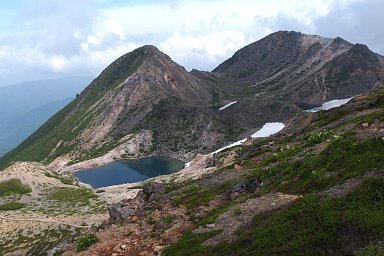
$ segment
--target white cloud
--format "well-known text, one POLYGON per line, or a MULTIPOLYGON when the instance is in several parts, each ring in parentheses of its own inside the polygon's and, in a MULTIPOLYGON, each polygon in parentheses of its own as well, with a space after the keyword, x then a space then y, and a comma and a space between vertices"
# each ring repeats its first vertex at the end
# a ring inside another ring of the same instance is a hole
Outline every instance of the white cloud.
POLYGON ((121 23, 115 20, 110 19, 105 22, 105 30, 110 32, 111 33, 115 34, 121 37, 124 37, 125 33, 125 26, 121 23))
POLYGON ((187 64, 187 69, 193 68, 193 64, 198 65, 200 69, 210 69, 220 61, 221 61, 238 49, 250 43, 253 40, 246 39, 244 33, 239 31, 223 31, 221 32, 215 32, 193 36, 189 35, 182 35, 176 32, 172 36, 162 43, 160 45, 160 49, 167 53, 172 53, 172 55, 177 62, 187 64))
POLYGON ((4 57, 6 53, 0 50, 0 59, 4 57))
POLYGON ((176 0, 143 3, 138 1, 132 4, 112 6, 113 1, 107 0, 65 0, 26 0, 26 4, 14 26, 13 31, 0 31, 0 82, 4 74, 21 79, 24 74, 41 74, 62 75, 75 73, 96 75, 117 57, 145 44, 154 44, 176 61, 188 69, 194 68, 206 70, 211 70, 224 60, 232 55, 236 50, 277 30, 295 30, 307 33, 317 33, 338 36, 346 35, 348 40, 356 40, 363 43, 374 44, 378 47, 383 44, 384 37, 379 26, 374 25, 372 17, 381 20, 382 0, 315 0, 311 1, 295 0, 270 0, 266 1, 254 0, 224 0, 220 1, 176 0), (354 24, 359 27, 358 32, 349 24, 354 24), (363 8, 364 4, 370 8, 363 8))

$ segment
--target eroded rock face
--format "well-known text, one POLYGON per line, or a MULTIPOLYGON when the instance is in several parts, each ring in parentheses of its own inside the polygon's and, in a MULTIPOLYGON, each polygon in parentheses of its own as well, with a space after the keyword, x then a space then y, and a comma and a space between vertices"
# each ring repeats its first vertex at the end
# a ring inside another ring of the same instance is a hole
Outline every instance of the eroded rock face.
POLYGON ((124 200, 121 202, 109 205, 108 210, 110 218, 109 217, 110 221, 114 222, 122 219, 133 218, 141 215, 143 207, 147 202, 151 202, 155 197, 159 196, 164 193, 166 184, 160 183, 148 183, 143 186, 143 189, 139 192, 135 198, 124 200))
POLYGON ((326 101, 338 98, 347 98, 371 90, 376 82, 383 78, 382 57, 369 50, 365 45, 349 43, 341 38, 327 38, 315 35, 307 35, 291 31, 280 31, 270 35, 237 51, 232 57, 221 64, 213 70, 226 78, 251 84, 257 89, 264 93, 264 98, 268 93, 265 89, 266 88, 291 101, 301 108, 307 109, 320 105, 326 101))

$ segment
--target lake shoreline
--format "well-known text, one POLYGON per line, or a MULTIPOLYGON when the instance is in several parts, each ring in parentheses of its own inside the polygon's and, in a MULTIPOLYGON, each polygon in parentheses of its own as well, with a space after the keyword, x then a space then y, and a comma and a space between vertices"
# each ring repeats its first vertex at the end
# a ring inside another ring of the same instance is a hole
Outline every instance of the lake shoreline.
POLYGON ((92 188, 97 189, 104 187, 129 183, 133 183, 145 181, 151 178, 172 174, 181 170, 185 167, 185 163, 179 160, 165 157, 147 157, 143 158, 123 160, 119 160, 93 168, 82 169, 71 174, 75 177, 82 183, 89 184, 92 188))

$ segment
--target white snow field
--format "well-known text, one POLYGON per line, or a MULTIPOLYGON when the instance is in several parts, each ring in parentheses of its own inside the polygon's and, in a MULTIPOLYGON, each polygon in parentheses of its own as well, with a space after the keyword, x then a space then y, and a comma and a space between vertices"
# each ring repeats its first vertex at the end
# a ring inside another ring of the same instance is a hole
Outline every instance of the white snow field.
POLYGON ((349 102, 353 97, 345 99, 339 99, 333 100, 326 102, 323 103, 322 106, 307 110, 304 111, 308 112, 317 112, 321 110, 328 110, 334 108, 339 107, 349 102))
MULTIPOLYGON (((285 126, 283 123, 277 122, 274 122, 270 123, 265 123, 261 129, 251 135, 252 138, 257 138, 268 137, 277 133, 282 130, 285 126)), ((240 140, 230 144, 211 153, 212 154, 214 154, 222 151, 229 148, 243 144, 247 139, 247 138, 240 140)))
POLYGON ((259 130, 251 135, 252 138, 268 137, 272 135, 277 133, 282 130, 285 126, 283 123, 277 122, 273 122, 271 123, 267 123, 259 130))

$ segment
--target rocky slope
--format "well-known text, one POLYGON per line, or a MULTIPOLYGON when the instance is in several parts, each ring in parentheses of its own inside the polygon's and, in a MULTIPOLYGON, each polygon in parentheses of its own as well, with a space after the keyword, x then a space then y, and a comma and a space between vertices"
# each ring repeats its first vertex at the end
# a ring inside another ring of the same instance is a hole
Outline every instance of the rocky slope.
POLYGON ((196 149, 210 148, 221 140, 226 132, 223 128, 228 128, 207 106, 212 100, 212 96, 207 85, 175 63, 167 56, 152 46, 144 46, 118 59, 107 68, 71 103, 53 117, 15 150, 3 158, 2 162, 12 159, 34 160, 48 163, 56 159, 66 162, 70 160, 79 161, 99 156, 118 146, 117 157, 135 157, 153 154, 183 157, 186 152, 196 149), (138 143, 131 151, 131 139, 139 137, 138 143))
POLYGON ((247 136, 266 122, 287 120, 304 109, 320 105, 326 100, 349 97, 372 89, 383 76, 383 58, 362 45, 353 45, 339 38, 332 39, 292 32, 277 32, 240 50, 232 57, 217 67, 213 72, 187 71, 153 46, 145 46, 123 56, 109 66, 72 102, 54 116, 17 148, 0 159, 0 166, 5 166, 14 160, 47 162, 57 168, 97 157, 103 157, 103 163, 117 158, 159 155, 189 160, 199 153, 211 152, 239 136, 247 136), (234 101, 238 102, 225 109, 219 110, 223 105, 234 101))
POLYGON ((381 255, 384 251, 383 207, 384 183, 383 157, 384 151, 384 86, 370 93, 356 98, 342 107, 316 113, 304 113, 294 118, 289 126, 278 135, 270 138, 250 140, 245 144, 210 157, 209 165, 203 166, 197 160, 195 168, 205 174, 189 179, 169 179, 165 182, 158 181, 145 184, 137 196, 109 206, 110 223, 94 233, 101 240, 80 253, 75 250, 76 243, 67 245, 65 255, 254 255, 381 255))
POLYGON ((334 39, 292 32, 283 31, 272 34, 256 42, 245 47, 237 52, 229 59, 212 71, 225 78, 236 81, 240 81, 250 84, 254 87, 255 92, 273 92, 301 108, 309 108, 320 105, 325 101, 340 98, 347 98, 362 92, 368 92, 377 81, 383 80, 383 57, 370 51, 365 45, 358 44, 354 45, 338 37, 334 39))

